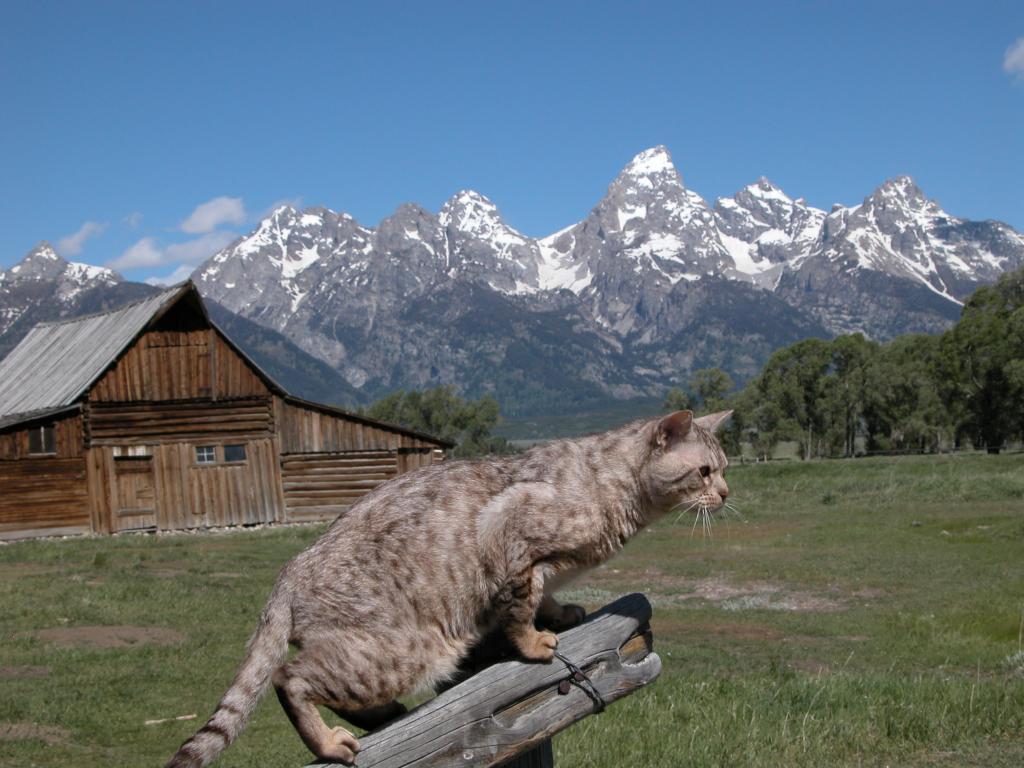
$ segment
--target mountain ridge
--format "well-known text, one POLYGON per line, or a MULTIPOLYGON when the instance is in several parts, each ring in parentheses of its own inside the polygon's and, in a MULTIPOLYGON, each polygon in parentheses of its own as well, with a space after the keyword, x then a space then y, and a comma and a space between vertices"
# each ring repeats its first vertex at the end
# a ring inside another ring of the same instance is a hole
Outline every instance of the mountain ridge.
MULTIPOLYGON (((507 223, 492 200, 474 189, 458 190, 434 213, 414 203, 405 203, 372 228, 329 208, 280 206, 196 269, 192 276, 204 295, 242 317, 282 335, 338 373, 346 386, 367 400, 400 388, 452 383, 466 395, 500 394, 509 413, 576 407, 584 400, 660 397, 667 387, 684 385, 693 369, 715 365, 726 368, 739 382, 754 375, 772 350, 806 337, 858 332, 883 340, 904 332, 940 332, 957 318, 962 300, 975 288, 1024 263, 1024 237, 1002 222, 962 220, 945 212, 906 175, 887 180, 857 204, 824 211, 791 196, 765 177, 711 203, 686 186, 667 149, 659 145, 637 154, 608 185, 607 190, 582 219, 546 237, 528 237, 507 223)), ((97 287, 111 278, 95 275, 97 287)))
POLYGON ((763 177, 712 204, 686 186, 667 149, 660 145, 641 152, 625 165, 584 218, 546 237, 532 238, 511 227, 488 196, 468 188, 454 193, 436 213, 406 202, 372 228, 328 209, 278 208, 251 233, 217 254, 193 273, 200 289, 238 313, 274 328, 340 371, 351 384, 370 396, 431 381, 453 384, 474 395, 515 389, 504 378, 523 379, 518 344, 543 344, 537 318, 558 324, 572 349, 577 378, 613 397, 649 397, 686 380, 689 370, 725 361, 738 380, 752 375, 772 348, 801 338, 859 331, 880 340, 905 332, 941 330, 955 320, 961 302, 971 289, 1024 262, 1024 238, 1005 224, 963 221, 946 213, 906 176, 887 180, 857 205, 817 209, 763 177), (446 333, 442 323, 478 315, 489 307, 507 319, 506 338, 487 323, 446 333), (456 304, 442 312, 431 294, 443 295, 456 304), (473 358, 479 354, 490 360, 491 373, 479 370, 473 358), (440 314, 435 321, 425 313, 428 306, 440 314))

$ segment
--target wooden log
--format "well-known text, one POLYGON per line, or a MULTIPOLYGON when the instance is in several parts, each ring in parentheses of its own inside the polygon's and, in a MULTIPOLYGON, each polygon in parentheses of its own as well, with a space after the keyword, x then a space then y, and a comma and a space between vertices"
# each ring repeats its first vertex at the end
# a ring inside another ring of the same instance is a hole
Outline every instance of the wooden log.
MULTIPOLYGON (((563 695, 558 686, 571 676, 565 664, 557 659, 549 663, 499 662, 482 670, 384 727, 360 738, 362 748, 355 765, 364 768, 420 768, 444 766, 497 766, 539 746, 555 734, 595 711, 595 702, 586 689, 587 683, 572 683, 563 695)), ((604 701, 610 703, 653 681, 661 671, 660 658, 652 652, 649 625, 651 605, 643 595, 633 594, 621 598, 588 617, 584 624, 559 635, 559 652, 583 670, 604 701)), ((327 768, 335 763, 312 763, 306 768, 327 768)))

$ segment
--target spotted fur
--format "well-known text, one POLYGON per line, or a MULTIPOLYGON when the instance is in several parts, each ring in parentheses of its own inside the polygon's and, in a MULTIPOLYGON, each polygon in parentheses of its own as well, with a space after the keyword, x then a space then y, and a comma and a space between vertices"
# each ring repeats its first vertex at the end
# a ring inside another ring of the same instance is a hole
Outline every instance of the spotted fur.
POLYGON ((639 421, 599 435, 544 444, 518 457, 444 463, 411 472, 376 488, 335 521, 317 541, 283 568, 235 678, 210 719, 167 763, 167 768, 196 768, 207 765, 238 736, 269 680, 305 744, 321 759, 352 762, 359 744, 345 728, 329 728, 315 707, 323 705, 361 727, 371 727, 404 711, 396 698, 450 678, 471 647, 492 629, 500 628, 525 659, 550 661, 557 641, 552 631, 536 629, 535 621, 557 631, 583 620, 582 608, 557 604, 550 594, 575 575, 610 558, 639 530, 665 513, 700 498, 707 507, 719 508, 728 492, 723 475, 727 461, 713 433, 729 413, 695 419, 688 410, 654 420, 639 421), (289 643, 299 651, 284 663, 289 643))

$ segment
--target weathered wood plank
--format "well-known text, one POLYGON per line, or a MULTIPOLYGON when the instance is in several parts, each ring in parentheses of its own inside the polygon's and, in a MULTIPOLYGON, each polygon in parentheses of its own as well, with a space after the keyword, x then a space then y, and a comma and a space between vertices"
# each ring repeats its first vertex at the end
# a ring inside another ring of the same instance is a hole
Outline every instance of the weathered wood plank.
MULTIPOLYGON (((362 748, 355 765, 367 768, 391 768, 451 766, 496 766, 543 743, 553 735, 595 711, 595 703, 580 685, 572 685, 563 696, 557 686, 570 675, 564 664, 557 660, 540 665, 508 660, 486 668, 381 729, 360 738, 362 748)), ((653 681, 661 671, 661 661, 651 650, 648 624, 652 607, 643 595, 635 594, 623 597, 590 616, 584 624, 559 636, 559 651, 584 671, 605 701, 610 703, 653 681)), ((327 768, 328 763, 313 763, 307 768, 327 768)))

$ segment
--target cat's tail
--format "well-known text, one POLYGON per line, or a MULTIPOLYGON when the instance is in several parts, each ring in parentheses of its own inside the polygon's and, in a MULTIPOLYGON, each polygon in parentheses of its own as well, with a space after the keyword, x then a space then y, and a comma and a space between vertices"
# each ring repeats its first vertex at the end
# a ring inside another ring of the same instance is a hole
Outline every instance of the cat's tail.
POLYGON ((292 624, 290 602, 278 586, 273 592, 261 616, 259 624, 248 644, 246 655, 238 669, 231 685, 221 699, 216 709, 203 727, 180 747, 164 768, 202 768, 210 763, 241 733, 264 691, 268 681, 287 653, 292 624))

